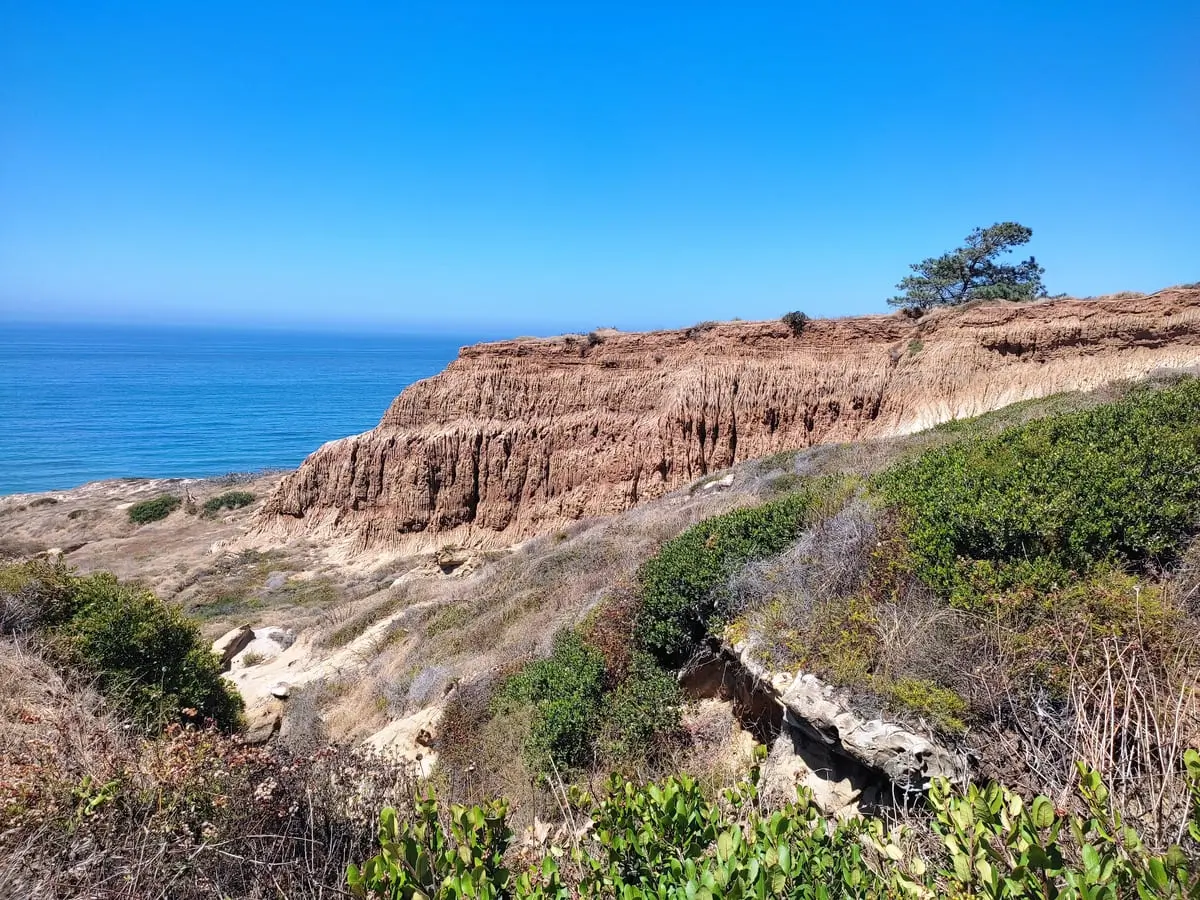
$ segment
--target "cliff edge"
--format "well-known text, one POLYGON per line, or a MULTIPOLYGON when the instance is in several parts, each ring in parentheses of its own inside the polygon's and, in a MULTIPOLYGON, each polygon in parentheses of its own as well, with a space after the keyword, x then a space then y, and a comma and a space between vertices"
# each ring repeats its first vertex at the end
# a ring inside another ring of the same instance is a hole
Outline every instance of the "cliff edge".
POLYGON ((910 432, 1019 401, 1063 391, 1094 389, 1114 380, 1143 377, 1154 369, 1200 365, 1200 288, 1172 288, 1147 296, 987 305, 941 310, 915 321, 898 314, 811 321, 798 336, 780 322, 738 322, 646 333, 599 332, 542 339, 527 338, 465 347, 445 371, 400 393, 375 429, 323 445, 279 485, 260 513, 259 531, 272 539, 302 536, 343 540, 349 552, 427 550, 449 543, 478 546, 505 545, 581 517, 616 513, 741 460, 796 448, 910 432))

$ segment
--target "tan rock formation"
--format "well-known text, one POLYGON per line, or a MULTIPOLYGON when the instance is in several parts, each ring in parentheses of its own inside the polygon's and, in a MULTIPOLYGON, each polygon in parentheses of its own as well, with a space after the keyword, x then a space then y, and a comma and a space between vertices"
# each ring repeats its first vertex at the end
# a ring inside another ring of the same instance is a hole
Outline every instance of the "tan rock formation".
POLYGON ((911 432, 953 418, 975 415, 1015 401, 1067 390, 1088 390, 1118 379, 1143 377, 1153 369, 1200 364, 1200 290, 1177 288, 1146 296, 989 305, 939 311, 915 321, 898 314, 814 321, 798 336, 781 323, 728 323, 685 330, 516 340, 466 347, 442 374, 410 386, 393 403, 378 428, 324 445, 281 483, 260 514, 260 533, 272 538, 308 535, 344 540, 348 550, 417 551, 453 544, 478 548, 509 543, 583 516, 615 513, 740 460, 811 445, 911 432))

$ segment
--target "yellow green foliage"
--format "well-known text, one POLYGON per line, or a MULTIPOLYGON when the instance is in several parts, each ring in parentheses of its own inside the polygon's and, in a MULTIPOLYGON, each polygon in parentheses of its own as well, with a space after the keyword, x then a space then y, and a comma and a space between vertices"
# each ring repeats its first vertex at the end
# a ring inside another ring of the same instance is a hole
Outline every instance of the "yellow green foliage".
MULTIPOLYGON (((592 828, 573 848, 552 847, 523 872, 512 869, 506 804, 500 801, 473 807, 452 806, 444 819, 433 796, 424 798, 407 821, 390 807, 380 815, 379 854, 348 869, 347 880, 354 897, 447 900, 464 897, 560 900, 576 897, 617 897, 626 900, 696 900, 700 898, 826 900, 845 898, 1021 898, 1110 900, 1195 897, 1200 888, 1196 845, 1174 846, 1159 854, 1147 849, 1137 831, 1124 825, 1109 806, 1107 789, 1094 771, 1081 766, 1078 793, 1087 813, 1069 816, 1042 795, 1029 802, 997 785, 971 786, 963 793, 939 781, 930 793, 931 825, 886 832, 882 822, 853 818, 827 822, 804 793, 781 810, 767 811, 759 804, 756 777, 713 798, 685 775, 641 787, 614 778, 598 801, 578 792, 564 798, 592 828)), ((1200 754, 1190 750, 1185 759, 1192 790, 1200 793, 1200 754)), ((1194 816, 1188 831, 1193 839, 1200 835, 1194 816)))

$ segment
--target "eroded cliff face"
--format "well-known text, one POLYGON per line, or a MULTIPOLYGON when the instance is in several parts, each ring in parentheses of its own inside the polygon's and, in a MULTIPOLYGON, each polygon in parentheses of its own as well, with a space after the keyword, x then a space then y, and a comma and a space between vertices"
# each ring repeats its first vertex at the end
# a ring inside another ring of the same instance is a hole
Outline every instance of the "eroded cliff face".
POLYGON ((738 461, 794 448, 916 431, 952 418, 975 415, 1016 401, 1063 391, 1092 389, 1117 379, 1142 377, 1155 369, 1200 365, 1200 289, 1171 289, 1141 298, 1048 301, 1029 305, 1001 304, 935 312, 917 321, 896 315, 812 321, 799 336, 781 323, 723 323, 706 329, 513 340, 467 347, 443 373, 405 389, 373 431, 325 444, 281 483, 260 517, 261 532, 275 538, 304 535, 344 540, 349 550, 417 551, 454 543, 479 546, 505 545, 580 517, 615 513, 738 461))

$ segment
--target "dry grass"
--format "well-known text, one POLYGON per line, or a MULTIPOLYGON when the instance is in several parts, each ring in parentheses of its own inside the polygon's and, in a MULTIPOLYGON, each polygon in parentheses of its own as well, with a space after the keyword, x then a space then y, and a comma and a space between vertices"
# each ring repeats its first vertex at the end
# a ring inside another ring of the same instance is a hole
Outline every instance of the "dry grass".
POLYGON ((327 746, 298 757, 281 747, 254 749, 211 731, 173 727, 162 739, 142 740, 105 713, 97 697, 85 687, 67 684, 51 666, 10 640, 0 647, 0 681, 6 686, 0 705, 0 896, 39 898, 296 898, 343 898, 345 864, 370 855, 380 807, 391 803, 406 809, 415 785, 407 768, 375 757, 327 746))

